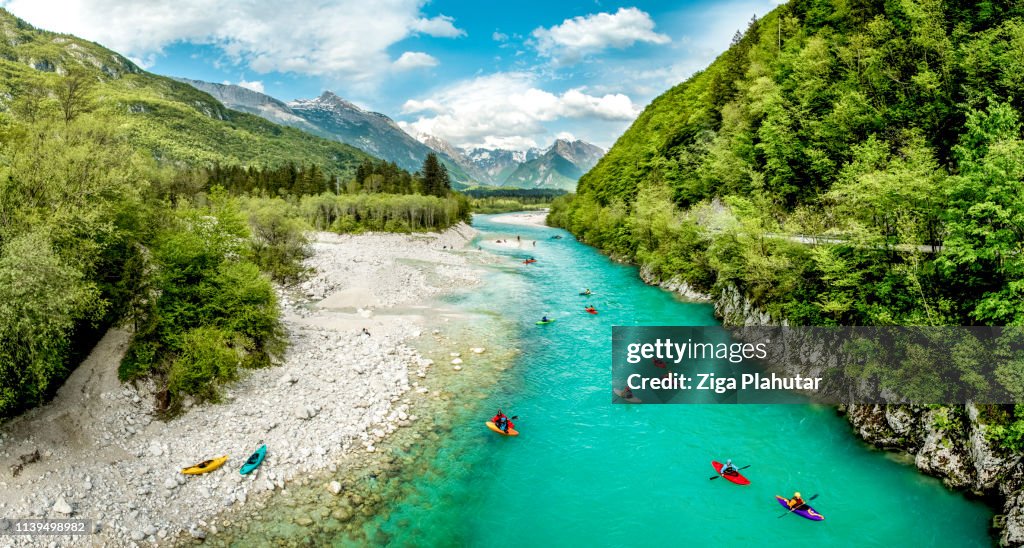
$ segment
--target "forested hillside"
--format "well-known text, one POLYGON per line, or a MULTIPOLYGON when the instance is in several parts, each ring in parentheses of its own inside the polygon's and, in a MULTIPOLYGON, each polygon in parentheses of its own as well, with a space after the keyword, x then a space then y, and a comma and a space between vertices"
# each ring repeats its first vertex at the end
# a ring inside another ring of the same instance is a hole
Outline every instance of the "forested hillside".
POLYGON ((732 282, 777 316, 807 324, 974 323, 1024 323, 1024 302, 1020 298, 1024 259, 1019 252, 1024 233, 1022 140, 1024 7, 1012 2, 948 3, 797 0, 752 23, 710 67, 656 99, 593 170, 581 178, 577 198, 556 208, 551 220, 573 230, 589 242, 652 267, 660 278, 680 276, 704 291, 732 282), (788 235, 823 235, 850 245, 811 246, 788 235))
MULTIPOLYGON (((776 319, 804 325, 1024 325, 1024 142, 1021 131, 1024 91, 1024 6, 1016 2, 869 1, 794 0, 751 24, 711 66, 654 100, 596 167, 581 179, 576 197, 557 200, 549 220, 610 253, 638 262, 653 280, 675 280, 716 295, 729 286, 776 319)), ((1009 364, 994 373, 1005 390, 1024 396, 1024 379, 1009 364)), ((1012 446, 1023 447, 1024 428, 1016 424, 1012 446)), ((1007 430, 996 427, 989 432, 1007 442, 1007 430)))

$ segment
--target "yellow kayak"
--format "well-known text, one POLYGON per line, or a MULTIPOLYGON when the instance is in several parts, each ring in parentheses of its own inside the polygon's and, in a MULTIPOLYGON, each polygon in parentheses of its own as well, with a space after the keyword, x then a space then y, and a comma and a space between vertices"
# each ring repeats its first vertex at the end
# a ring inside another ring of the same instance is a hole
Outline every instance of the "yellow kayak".
POLYGON ((220 457, 204 461, 191 467, 182 470, 182 474, 193 475, 203 474, 215 470, 223 465, 228 459, 229 456, 225 455, 220 457))
POLYGON ((488 420, 485 424, 489 429, 502 435, 511 436, 518 436, 519 432, 511 428, 510 427, 507 434, 493 422, 488 420))

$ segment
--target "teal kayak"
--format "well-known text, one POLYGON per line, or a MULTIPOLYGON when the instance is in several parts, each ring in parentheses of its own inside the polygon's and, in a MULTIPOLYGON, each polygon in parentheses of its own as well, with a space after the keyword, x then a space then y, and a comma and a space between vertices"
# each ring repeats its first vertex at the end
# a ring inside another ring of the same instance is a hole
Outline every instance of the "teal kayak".
POLYGON ((536 324, 539 325, 544 325, 552 323, 556 321, 555 319, 551 319, 547 321, 537 321, 536 324))
POLYGON ((241 467, 240 472, 243 475, 247 475, 260 466, 264 459, 267 451, 267 446, 264 444, 257 449, 241 467))

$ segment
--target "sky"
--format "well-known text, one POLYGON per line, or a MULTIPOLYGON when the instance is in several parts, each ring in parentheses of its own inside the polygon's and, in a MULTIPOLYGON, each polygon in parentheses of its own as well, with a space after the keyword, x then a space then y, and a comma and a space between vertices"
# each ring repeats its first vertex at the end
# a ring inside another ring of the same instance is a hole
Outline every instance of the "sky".
POLYGON ((283 100, 315 97, 328 89, 362 107, 389 115, 410 133, 437 135, 456 145, 519 149, 549 145, 555 138, 577 138, 608 148, 653 98, 703 68, 727 48, 735 31, 746 28, 751 16, 767 14, 780 0, 607 1, 603 0, 432 1, 414 0, 239 0, 228 2, 209 0, 0 0, 0 5, 38 28, 77 35, 119 52, 153 73, 245 86, 283 100))

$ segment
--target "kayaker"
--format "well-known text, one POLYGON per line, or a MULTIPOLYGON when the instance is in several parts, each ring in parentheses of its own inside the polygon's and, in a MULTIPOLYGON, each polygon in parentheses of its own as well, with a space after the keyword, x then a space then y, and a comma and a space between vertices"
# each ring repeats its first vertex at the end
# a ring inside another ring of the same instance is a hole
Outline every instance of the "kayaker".
POLYGON ((621 397, 628 400, 633 398, 633 394, 631 390, 628 385, 623 388, 621 397))
POLYGON ((492 421, 496 426, 507 434, 509 429, 513 427, 513 425, 506 415, 499 409, 496 415, 492 419, 492 421))
POLYGON ((795 492, 792 498, 788 500, 787 505, 788 503, 789 508, 793 510, 798 509, 807 503, 802 499, 800 492, 795 492))
POLYGON ((592 293, 590 289, 588 288, 586 288, 584 292, 584 295, 591 295, 592 293))
POLYGON ((721 472, 722 475, 733 475, 738 474, 738 470, 732 463, 731 459, 727 459, 726 464, 722 467, 721 472))
POLYGON ((543 316, 541 321, 544 322, 548 322, 550 321, 546 315, 544 316, 543 316))

